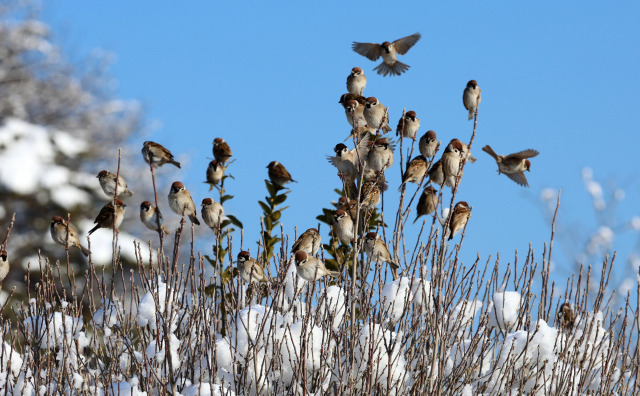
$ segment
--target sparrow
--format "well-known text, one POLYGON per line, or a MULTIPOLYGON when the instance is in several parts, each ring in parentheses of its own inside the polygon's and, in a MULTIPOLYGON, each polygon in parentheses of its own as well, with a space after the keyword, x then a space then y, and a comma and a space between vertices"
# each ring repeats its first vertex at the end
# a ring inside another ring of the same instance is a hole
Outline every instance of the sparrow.
POLYGON ((360 105, 364 106, 366 103, 366 99, 364 96, 357 94, 350 93, 346 93, 341 95, 339 102, 345 108, 347 107, 347 103, 351 100, 355 100, 360 105))
POLYGON ((166 228, 163 224, 163 217, 161 212, 154 206, 148 201, 143 201, 140 206, 140 218, 143 224, 149 229, 153 231, 158 231, 158 223, 161 230, 165 236, 169 235, 172 232, 166 228))
POLYGON ((449 228, 450 232, 448 240, 452 240, 455 235, 463 230, 467 223, 470 217, 471 213, 468 204, 463 201, 459 201, 455 206, 452 214, 450 219, 449 228))
POLYGON ((174 160, 171 152, 160 144, 150 141, 146 141, 143 143, 143 147, 141 151, 144 159, 146 163, 150 164, 150 155, 152 158, 152 166, 156 168, 168 163, 172 164, 181 169, 180 163, 174 160))
POLYGON ((397 54, 404 55, 421 37, 420 32, 397 40, 392 43, 386 41, 381 44, 373 43, 364 43, 354 42, 352 46, 353 51, 375 62, 381 55, 383 60, 381 64, 374 68, 378 73, 384 76, 391 75, 400 75, 411 67, 397 60, 397 54))
POLYGON ((463 102, 465 109, 469 110, 468 116, 468 120, 473 119, 474 113, 478 107, 481 101, 481 90, 475 80, 470 80, 467 84, 464 90, 463 95, 463 102))
MULTIPOLYGON (((101 228, 115 229, 117 230, 120 226, 124 218, 124 214, 126 205, 120 200, 116 198, 115 202, 115 206, 110 202, 103 206, 95 220, 96 226, 89 231, 89 236, 98 229, 101 228)), ((64 238, 62 242, 58 242, 64 245, 64 238)))
POLYGON ((405 184, 409 182, 419 184, 425 176, 427 169, 427 162, 426 158, 421 155, 411 160, 403 176, 402 183, 398 189, 399 192, 405 184))
POLYGON ((232 156, 232 152, 230 148, 224 139, 218 137, 214 139, 212 151, 215 159, 218 163, 223 164, 227 162, 232 156))
POLYGON ((117 184, 118 196, 126 196, 130 197, 135 194, 127 188, 127 184, 123 177, 106 170, 103 170, 98 173, 97 177, 99 180, 100 185, 105 194, 110 198, 114 197, 116 185, 116 176, 118 181, 117 184))
POLYGON ((450 187, 455 187, 456 176, 462 177, 462 174, 459 175, 461 158, 463 147, 461 142, 457 139, 453 139, 446 148, 441 159, 442 166, 442 170, 444 174, 445 184, 450 187))
POLYGON ((340 277, 340 272, 328 270, 322 260, 308 255, 304 250, 300 250, 295 253, 294 257, 298 276, 299 276, 307 281, 315 281, 327 275, 334 277, 340 277))
POLYGON ((366 157, 366 167, 377 174, 380 174, 393 165, 394 161, 393 151, 396 145, 388 142, 384 137, 376 140, 371 144, 366 157))
POLYGON ((436 134, 433 130, 429 130, 420 138, 419 143, 419 150, 421 154, 426 158, 431 158, 435 156, 439 143, 437 140, 436 134))
POLYGON ((570 331, 573 327, 575 322, 575 315, 573 310, 568 302, 564 302, 560 307, 557 314, 557 319, 563 327, 567 327, 570 331))
POLYGON ((250 253, 246 251, 241 251, 238 255, 236 264, 238 271, 239 276, 247 283, 260 282, 267 282, 268 280, 267 276, 265 275, 264 268, 254 259, 250 257, 250 253))
POLYGON ((334 212, 333 219, 332 228, 334 236, 340 240, 343 244, 349 244, 351 240, 355 238, 355 232, 354 223, 352 219, 344 210, 339 209, 334 212))
POLYGON ((426 186, 423 191, 421 195, 417 204, 416 219, 415 217, 414 224, 415 224, 419 217, 430 214, 436 211, 438 202, 438 196, 437 191, 431 186, 426 186))
POLYGON ((362 185, 360 199, 362 207, 371 210, 375 208, 380 201, 381 196, 381 192, 378 186, 375 178, 367 181, 362 185))
POLYGON ((317 229, 313 228, 310 228, 301 235, 292 246, 291 253, 294 253, 300 250, 304 251, 309 254, 315 255, 318 251, 321 245, 321 237, 317 229))
POLYGON ((338 201, 338 203, 337 207, 341 210, 346 212, 352 220, 355 220, 357 215, 357 208, 358 204, 356 199, 348 199, 345 197, 340 197, 338 201))
MULTIPOLYGON (((357 128, 361 135, 364 131, 363 128, 366 128, 366 132, 372 129, 368 128, 366 120, 363 113, 365 106, 360 104, 355 100, 347 100, 345 107, 345 115, 349 124, 355 129, 357 128)), ((353 131, 352 134, 347 139, 353 136, 353 131)), ((375 130, 372 132, 375 133, 375 130)))
POLYGON ((224 210, 221 204, 217 202, 210 198, 205 198, 202 202, 201 216, 206 224, 216 232, 218 231, 224 216, 224 210))
POLYGON ((418 130, 420 126, 420 120, 416 115, 415 111, 409 111, 402 117, 401 117, 398 123, 396 131, 396 135, 402 134, 403 137, 408 138, 415 140, 418 130))
POLYGON ((201 225, 196 215, 196 208, 193 200, 188 190, 186 190, 184 184, 176 180, 171 186, 168 196, 169 206, 175 213, 181 216, 187 215, 193 224, 201 225))
POLYGON ((80 243, 77 230, 72 226, 68 225, 66 221, 61 216, 54 216, 51 221, 50 226, 50 231, 53 241, 62 246, 67 246, 67 229, 68 233, 69 246, 75 247, 81 250, 85 257, 89 255, 90 251, 80 243))
POLYGON ((437 160, 431 167, 428 172, 428 175, 432 184, 443 185, 445 181, 445 176, 443 171, 442 164, 441 160, 437 160))
POLYGON ((368 232, 365 236, 364 250, 370 259, 377 262, 385 262, 389 264, 394 272, 399 268, 399 265, 393 260, 391 256, 388 248, 386 244, 377 233, 373 232, 368 232))
POLYGON ((1 250, 0 253, 0 282, 2 282, 6 277, 9 271, 9 268, 10 264, 8 258, 7 253, 5 250, 1 250))
POLYGON ((381 129, 384 133, 388 132, 392 130, 388 125, 388 115, 386 107, 379 102, 377 98, 373 97, 367 98, 365 107, 363 110, 363 114, 368 126, 376 130, 381 129))
POLYGON ((488 144, 481 149, 494 158, 498 166, 498 174, 502 173, 518 184, 525 187, 529 187, 524 171, 530 171, 531 162, 527 159, 537 156, 539 152, 532 149, 525 150, 505 156, 501 155, 497 155, 488 144))
POLYGON ((284 189, 284 184, 297 181, 293 180, 290 174, 282 164, 277 161, 272 161, 267 165, 268 171, 268 176, 272 183, 284 189))
POLYGON ((338 174, 349 189, 349 195, 353 197, 357 192, 355 181, 360 168, 364 162, 369 148, 368 146, 369 140, 368 136, 364 136, 355 148, 349 151, 345 144, 341 143, 337 144, 334 148, 335 156, 326 156, 329 162, 338 169, 338 174))
POLYGON ((462 146, 461 154, 461 158, 466 158, 464 159, 468 162, 475 163, 477 160, 477 158, 473 156, 469 149, 467 144, 458 140, 459 139, 453 139, 460 142, 462 146))
POLYGON ((353 67, 351 72, 347 78, 346 86, 349 93, 358 95, 362 95, 364 90, 366 86, 367 80, 365 75, 360 67, 353 67))
POLYGON ((224 174, 225 168, 220 164, 219 164, 217 160, 214 160, 209 163, 206 173, 207 182, 210 186, 209 192, 214 188, 214 185, 218 185, 221 181, 224 174))

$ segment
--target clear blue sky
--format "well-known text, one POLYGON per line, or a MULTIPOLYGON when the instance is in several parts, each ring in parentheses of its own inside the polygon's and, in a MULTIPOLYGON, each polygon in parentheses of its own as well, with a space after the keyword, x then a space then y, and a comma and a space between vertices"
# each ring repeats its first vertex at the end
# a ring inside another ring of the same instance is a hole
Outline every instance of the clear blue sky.
MULTIPOLYGON (((293 185, 284 219, 285 231, 316 226, 315 216, 336 197, 332 190, 339 185, 335 170, 324 159, 348 134, 349 127, 337 98, 346 91, 345 80, 352 66, 362 66, 369 80, 364 96, 375 96, 389 108, 393 128, 404 108, 415 110, 422 121, 421 133, 433 128, 445 145, 453 136, 468 142, 472 129, 460 99, 467 80, 476 79, 484 91, 474 152, 479 162, 467 165, 458 197, 473 206, 473 215, 467 230, 463 256, 469 265, 478 251, 483 259, 499 251, 505 260, 512 261, 514 248, 524 254, 530 242, 539 253, 551 234, 538 197, 545 187, 562 188, 561 219, 567 224, 583 224, 562 231, 583 234, 597 223, 581 178, 582 167, 592 166, 596 180, 613 180, 625 186, 626 197, 620 204, 621 219, 640 214, 636 145, 640 122, 638 76, 640 37, 640 3, 557 2, 543 6, 515 1, 487 8, 481 1, 428 5, 423 1, 396 6, 388 2, 306 4, 292 7, 283 3, 195 2, 75 2, 55 0, 45 3, 42 15, 71 54, 87 54, 96 47, 114 51, 119 58, 111 70, 120 83, 118 93, 121 97, 140 100, 147 109, 148 120, 162 124, 149 138, 190 159, 176 177, 183 180, 198 202, 207 195, 207 186, 202 183, 211 152, 211 140, 219 136, 228 140, 236 160, 229 171, 237 178, 228 183, 228 191, 236 196, 225 209, 245 223, 245 244, 254 249, 260 211, 256 201, 264 196, 265 166, 274 159, 283 163, 299 183, 293 185), (376 64, 351 51, 352 41, 377 42, 390 41, 420 31, 424 37, 401 60, 412 68, 400 77, 380 77, 372 70, 376 64), (525 190, 496 172, 496 163, 479 149, 486 144, 503 154, 530 148, 540 151, 527 175, 531 188, 525 190)), ((384 206, 391 207, 400 178, 398 162, 388 173, 391 186, 384 206)), ((556 276, 567 277, 565 256, 556 250, 556 276)), ((626 247, 639 236, 626 234, 626 247)), ((408 234, 418 230, 418 225, 409 227, 408 234)))

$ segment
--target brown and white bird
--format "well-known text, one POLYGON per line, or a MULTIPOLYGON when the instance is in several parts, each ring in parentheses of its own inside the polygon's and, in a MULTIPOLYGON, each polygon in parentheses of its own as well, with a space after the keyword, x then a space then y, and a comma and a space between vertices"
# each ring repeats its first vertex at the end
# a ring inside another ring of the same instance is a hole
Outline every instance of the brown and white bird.
POLYGON ((573 327, 575 322, 575 314, 569 302, 564 302, 559 308, 557 315, 557 319, 561 326, 562 327, 570 331, 573 327))
POLYGON ((310 255, 306 251, 300 250, 295 253, 294 258, 298 276, 309 282, 315 281, 325 276, 340 277, 340 272, 328 270, 323 261, 310 255))
POLYGON ((367 98, 365 107, 363 111, 363 114, 368 126, 376 131, 380 128, 384 133, 392 131, 388 124, 389 120, 387 111, 386 107, 379 102, 377 98, 373 97, 367 98))
POLYGON ((457 139, 453 139, 446 148, 440 161, 442 164, 442 172, 443 170, 446 185, 453 188, 456 182, 456 177, 463 177, 460 173, 460 164, 463 147, 461 142, 457 139))
POLYGON ((9 271, 10 265, 8 258, 7 252, 5 250, 1 250, 0 253, 0 283, 5 279, 9 271))
MULTIPOLYGON (((477 160, 477 158, 473 156, 466 143, 460 141, 460 142, 462 146, 461 154, 461 158, 466 158, 466 161, 471 163, 475 163, 477 160)), ((459 142, 458 138, 453 140, 458 140, 459 142)))
POLYGON ((165 236, 169 235, 172 232, 166 228, 163 223, 163 217, 161 212, 154 206, 148 201, 143 201, 140 206, 140 218, 143 224, 149 229, 158 232, 158 226, 165 236))
POLYGON ((218 137, 214 139, 212 151, 215 159, 218 163, 223 164, 227 162, 232 156, 232 152, 229 146, 224 139, 218 137))
POLYGON ((427 161, 424 156, 420 155, 411 160, 403 176, 402 183, 398 189, 399 192, 405 184, 410 182, 418 184, 423 180, 427 171, 427 161))
POLYGON ((532 149, 525 150, 505 156, 496 154, 492 148, 488 145, 485 145, 482 149, 494 158, 498 166, 498 174, 502 173, 518 184, 525 187, 529 187, 524 171, 530 171, 531 162, 527 159, 537 156, 539 152, 532 149))
POLYGON ((423 191, 421 195, 417 204, 416 217, 414 223, 422 216, 430 214, 436 211, 438 202, 438 197, 437 190, 431 186, 426 186, 423 191))
POLYGON ((402 134, 403 137, 408 138, 415 140, 417 135, 417 132, 420 127, 420 120, 417 116, 415 111, 409 111, 402 117, 401 117, 398 123, 396 131, 396 135, 402 134))
POLYGON ((69 246, 79 248, 85 256, 89 255, 90 251, 80 243, 77 230, 72 226, 68 225, 66 221, 61 216, 54 216, 51 221, 50 226, 50 231, 52 239, 58 244, 62 246, 67 246, 67 231, 68 235, 69 246))
POLYGON ((346 94, 342 94, 340 98, 338 103, 340 103, 346 110, 347 104, 350 100, 355 100, 359 105, 364 106, 366 103, 366 98, 363 96, 358 94, 348 93, 344 93, 346 94))
POLYGON ((249 252, 245 251, 241 251, 237 256, 236 267, 237 267, 239 276, 247 283, 263 282, 267 282, 269 280, 265 274, 264 269, 260 263, 256 260, 251 257, 249 252))
POLYGON ((98 229, 101 228, 115 229, 118 230, 124 218, 124 214, 126 205, 120 200, 116 198, 115 202, 115 206, 111 203, 106 203, 100 211, 94 222, 97 225, 89 231, 89 236, 98 229))
POLYGON ((157 143, 150 141, 146 141, 143 143, 143 147, 141 151, 144 159, 146 163, 150 164, 150 156, 152 159, 152 166, 156 168, 168 163, 172 164, 181 169, 180 163, 174 160, 174 157, 170 151, 161 145, 157 143))
POLYGON ((219 230, 220 226, 224 216, 224 210, 221 204, 217 202, 210 198, 204 198, 201 204, 202 207, 201 211, 201 215, 205 223, 216 232, 219 230))
POLYGON ((443 185, 445 181, 445 177, 443 169, 441 160, 437 160, 431 167, 428 172, 428 175, 432 184, 436 184, 441 186, 443 185))
POLYGON ((376 179, 375 178, 366 181, 361 188, 361 192, 360 199, 362 208, 372 210, 375 208, 380 201, 381 197, 381 192, 376 179))
POLYGON ((374 141, 371 145, 367 154, 366 161, 367 168, 378 175, 383 173, 384 171, 392 166, 394 162, 394 158, 393 153, 395 146, 393 143, 389 143, 386 138, 381 138, 374 141))
POLYGON ((451 240, 457 233, 462 231, 466 225, 470 217, 471 213, 468 204, 464 201, 459 201, 455 206, 451 215, 449 226, 449 235, 448 240, 451 240))
POLYGON ((367 79, 361 67, 353 67, 351 72, 347 78, 346 84, 348 92, 353 94, 362 95, 367 83, 367 79))
POLYGON ((421 37, 420 32, 415 34, 396 40, 392 43, 386 41, 381 44, 373 43, 366 43, 354 42, 352 46, 353 51, 368 58, 373 61, 375 61, 382 56, 383 62, 374 68, 378 73, 384 76, 391 75, 400 75, 411 67, 397 60, 397 54, 404 55, 421 37))
POLYGON ((385 262, 389 264, 394 272, 395 277, 395 272, 399 267, 398 263, 392 258, 389 250, 386 244, 376 232, 370 232, 365 235, 364 249, 369 258, 377 262, 385 262))
POLYGON ((328 161, 337 168, 339 175, 349 190, 349 195, 354 198, 357 194, 357 190, 355 184, 356 177, 366 159, 367 153, 369 149, 369 140, 368 136, 364 136, 360 141, 357 146, 350 150, 342 143, 337 144, 334 148, 335 156, 326 156, 328 161))
POLYGON ((207 179, 206 183, 210 184, 210 192, 214 187, 214 185, 218 185, 221 181, 224 175, 225 168, 216 160, 214 160, 209 163, 206 173, 206 177, 207 179))
POLYGON ((126 196, 130 197, 134 195, 133 191, 128 190, 126 182, 122 176, 118 176, 114 173, 106 170, 103 170, 98 173, 97 177, 99 180, 100 185, 105 194, 110 198, 114 197, 116 185, 116 177, 118 181, 117 188, 118 196, 126 196))
POLYGON ((435 156, 439 143, 437 140, 436 134, 433 130, 429 130, 420 138, 419 143, 419 150, 421 154, 426 158, 431 158, 435 156))
POLYGON ((340 197, 338 201, 338 206, 337 204, 338 209, 339 209, 347 213, 351 219, 355 219, 357 215, 357 208, 358 204, 356 199, 348 199, 345 197, 340 197))
POLYGON ((467 84, 463 92, 463 102, 464 106, 468 111, 468 120, 473 119, 474 113, 478 107, 481 101, 481 90, 475 80, 470 80, 467 84))
MULTIPOLYGON (((363 113, 365 106, 360 104, 355 100, 350 100, 346 102, 345 109, 345 115, 348 122, 353 128, 357 128, 361 135, 365 130, 367 131, 371 129, 367 127, 367 123, 363 113)), ((372 131, 375 133, 375 130, 372 131)))
POLYGON ((333 235, 343 243, 348 245, 355 236, 355 229, 353 219, 343 210, 339 209, 334 212, 333 219, 332 227, 333 235))
POLYGON ((321 237, 317 229, 313 228, 310 228, 303 233, 295 242, 292 247, 291 252, 294 253, 300 250, 307 252, 309 254, 315 255, 318 251, 321 245, 321 237))
POLYGON ((268 176, 272 183, 282 188, 286 183, 295 182, 289 173, 283 165, 277 161, 272 161, 267 165, 268 171, 268 176))
POLYGON ((182 182, 177 181, 172 184, 168 198, 170 208, 177 214, 181 216, 187 215, 193 224, 201 225, 196 215, 196 207, 189 191, 187 190, 182 182))

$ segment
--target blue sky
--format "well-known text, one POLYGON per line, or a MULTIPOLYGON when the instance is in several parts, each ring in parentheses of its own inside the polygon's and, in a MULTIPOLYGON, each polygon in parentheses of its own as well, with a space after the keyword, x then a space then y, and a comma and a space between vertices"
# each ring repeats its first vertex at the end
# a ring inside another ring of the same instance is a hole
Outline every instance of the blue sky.
MULTIPOLYGON (((186 162, 182 170, 165 170, 184 182, 198 203, 209 194, 202 183, 211 152, 211 141, 217 136, 227 139, 237 160, 229 169, 236 179, 227 183, 228 192, 236 196, 225 209, 245 223, 245 243, 258 239, 258 202, 265 194, 266 165, 274 159, 283 163, 299 183, 293 185, 284 219, 285 232, 316 226, 315 216, 336 197, 332 189, 340 185, 335 170, 324 159, 348 135, 349 127, 337 98, 346 91, 345 80, 352 66, 362 66, 369 80, 364 96, 376 96, 389 110, 394 128, 404 108, 416 111, 422 124, 419 134, 433 128, 445 145, 454 136, 468 142, 472 129, 460 97, 468 79, 477 79, 483 95, 473 151, 479 162, 467 165, 458 197, 473 206, 462 255, 469 265, 479 252, 483 260, 499 251, 504 261, 512 261, 515 248, 524 254, 531 242, 538 253, 551 234, 538 197, 544 188, 562 188, 561 220, 567 225, 561 238, 584 234, 597 225, 580 173, 585 165, 594 168, 594 179, 623 186, 627 196, 619 204, 620 221, 640 214, 638 170, 634 147, 640 123, 637 81, 640 42, 639 3, 558 2, 541 7, 529 3, 509 2, 486 8, 479 1, 428 5, 421 1, 392 7, 388 2, 302 4, 292 7, 283 3, 195 2, 74 2, 57 0, 45 2, 41 14, 71 55, 86 55, 94 48, 108 49, 118 55, 112 70, 119 82, 118 95, 143 102, 149 121, 160 123, 149 139, 165 145, 186 162), (401 60, 412 68, 400 77, 381 77, 372 70, 377 64, 351 51, 351 43, 391 41, 419 31, 423 37, 401 60), (532 160, 532 172, 527 175, 531 187, 525 190, 496 172, 496 163, 479 149, 486 144, 505 154, 532 147, 542 153, 532 160)), ((388 173, 391 186, 384 205, 391 208, 400 181, 400 168, 396 164, 388 173)), ((568 277, 566 258, 559 249, 554 257, 559 280, 568 277)), ((638 237, 637 231, 619 236, 624 258, 638 237)), ((407 234, 418 233, 417 225, 408 227, 407 234)))

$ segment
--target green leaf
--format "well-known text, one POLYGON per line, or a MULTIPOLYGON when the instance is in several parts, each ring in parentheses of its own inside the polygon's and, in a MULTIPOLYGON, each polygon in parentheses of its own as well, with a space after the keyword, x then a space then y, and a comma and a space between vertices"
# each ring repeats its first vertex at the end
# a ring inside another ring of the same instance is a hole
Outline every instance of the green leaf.
POLYGON ((339 189, 334 189, 334 193, 335 192, 340 196, 344 196, 344 194, 343 190, 339 189))
POLYGON ((270 231, 271 229, 272 231, 273 223, 273 222, 271 218, 271 215, 269 215, 265 217, 264 220, 265 229, 270 231))
POLYGON ((325 259, 325 264, 327 268, 336 271, 340 271, 340 267, 337 261, 332 259, 325 259))
POLYGON ((278 221, 281 217, 281 212, 279 211, 275 211, 277 212, 272 213, 270 217, 275 221, 278 221))
POLYGON ((282 194, 277 196, 273 199, 274 206, 275 205, 279 205, 283 203, 287 198, 287 196, 286 194, 282 194))
POLYGON ((232 223, 231 222, 230 220, 224 220, 220 223, 220 227, 223 228, 227 227, 227 226, 232 223))
POLYGON ((277 243, 281 241, 281 238, 276 238, 278 237, 270 239, 270 240, 267 244, 267 246, 271 248, 277 243))
POLYGON ((235 196, 229 195, 224 195, 220 197, 220 204, 222 204, 228 200, 233 198, 235 196))
POLYGON ((214 294, 216 287, 217 286, 213 285, 214 284, 206 286, 204 290, 206 295, 211 296, 214 294))
POLYGON ((258 201, 258 202, 262 209, 265 214, 267 214, 271 212, 271 208, 265 203, 261 201, 258 201))
POLYGON ((232 223, 241 229, 243 229, 243 225, 236 217, 231 215, 227 215, 227 217, 231 222, 232 223))
POLYGON ((271 196, 275 196, 277 193, 277 186, 270 182, 270 181, 265 179, 266 188, 271 196))

